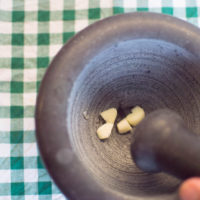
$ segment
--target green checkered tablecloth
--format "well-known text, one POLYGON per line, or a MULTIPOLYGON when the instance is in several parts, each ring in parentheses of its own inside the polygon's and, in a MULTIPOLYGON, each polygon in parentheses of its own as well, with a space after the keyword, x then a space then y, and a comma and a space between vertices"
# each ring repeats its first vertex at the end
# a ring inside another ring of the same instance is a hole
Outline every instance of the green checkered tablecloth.
POLYGON ((37 148, 35 137, 34 117, 34 113, 36 98, 41 80, 51 60, 55 55, 64 43, 76 33, 88 25, 100 19, 120 13, 140 11, 149 11, 173 15, 180 18, 200 26, 200 0, 0 0, 0 119, 0 200, 51 200, 61 200, 65 199, 50 178, 47 172, 42 165, 37 148))

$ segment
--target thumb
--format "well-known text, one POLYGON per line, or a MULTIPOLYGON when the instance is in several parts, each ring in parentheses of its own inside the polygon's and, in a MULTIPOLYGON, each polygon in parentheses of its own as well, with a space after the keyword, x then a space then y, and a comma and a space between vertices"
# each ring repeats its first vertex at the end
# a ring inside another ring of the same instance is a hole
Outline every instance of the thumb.
POLYGON ((182 185, 180 187, 179 191, 179 195, 181 200, 200 200, 200 178, 196 177, 195 178, 191 178, 182 183, 182 185))

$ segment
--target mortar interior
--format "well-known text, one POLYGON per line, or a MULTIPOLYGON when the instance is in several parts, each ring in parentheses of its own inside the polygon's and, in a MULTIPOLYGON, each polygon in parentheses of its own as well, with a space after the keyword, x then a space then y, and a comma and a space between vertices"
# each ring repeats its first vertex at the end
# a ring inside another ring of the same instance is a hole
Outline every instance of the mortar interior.
POLYGON ((105 141, 100 141, 96 134, 97 128, 105 122, 99 117, 99 113, 111 107, 115 107, 119 110, 117 122, 130 112, 131 108, 137 105, 142 106, 147 114, 154 110, 162 108, 169 108, 177 112, 182 116, 186 123, 193 131, 198 132, 200 126, 198 122, 200 118, 199 113, 200 108, 199 96, 200 92, 199 81, 195 75, 196 72, 200 73, 197 59, 190 52, 178 46, 165 41, 150 39, 137 39, 125 41, 117 42, 111 46, 107 47, 90 60, 76 80, 72 89, 68 106, 69 111, 67 118, 68 128, 70 135, 70 140, 76 153, 89 172, 95 179, 101 185, 130 198, 137 197, 155 198, 170 193, 175 192, 180 182, 175 178, 162 173, 154 174, 147 174, 138 169, 131 158, 130 151, 130 145, 135 132, 123 135, 118 134, 115 125, 110 138, 105 141))

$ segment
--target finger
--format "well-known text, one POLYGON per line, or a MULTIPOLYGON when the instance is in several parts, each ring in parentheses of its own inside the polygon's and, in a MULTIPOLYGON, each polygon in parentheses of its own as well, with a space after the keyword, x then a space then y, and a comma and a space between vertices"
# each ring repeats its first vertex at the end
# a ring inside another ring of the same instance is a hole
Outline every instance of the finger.
POLYGON ((181 200, 200 200, 200 178, 191 178, 189 179, 184 182, 183 183, 180 187, 179 191, 179 195, 181 200))

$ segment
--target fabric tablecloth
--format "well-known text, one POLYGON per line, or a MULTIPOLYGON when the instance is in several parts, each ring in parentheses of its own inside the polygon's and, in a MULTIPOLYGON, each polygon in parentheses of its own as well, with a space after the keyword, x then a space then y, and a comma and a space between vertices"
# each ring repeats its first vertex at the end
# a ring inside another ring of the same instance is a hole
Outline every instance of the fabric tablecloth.
POLYGON ((41 161, 37 147, 35 136, 34 117, 34 113, 36 98, 39 88, 40 83, 47 68, 52 59, 64 43, 76 33, 88 25, 100 19, 117 14, 122 13, 139 11, 163 13, 175 16, 188 21, 196 25, 200 25, 200 0, 12 0, 0 0, 0 200, 51 200, 61 200, 65 199, 50 178, 41 161))

